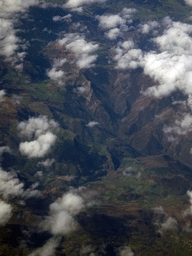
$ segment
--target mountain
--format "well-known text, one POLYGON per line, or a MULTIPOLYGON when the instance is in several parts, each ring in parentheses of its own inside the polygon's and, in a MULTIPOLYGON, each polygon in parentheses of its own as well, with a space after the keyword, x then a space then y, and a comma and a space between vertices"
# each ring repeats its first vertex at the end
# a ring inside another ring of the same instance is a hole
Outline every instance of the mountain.
POLYGON ((191 1, 172 0, 140 1, 93 0, 65 1, 48 0, 44 2, 32 1, 21 1, 17 3, 10 1, 10 6, 3 0, 0 30, 1 37, 0 46, 0 124, 1 132, 0 159, 1 163, 0 172, 0 255, 122 255, 191 255, 191 211, 192 162, 191 158, 192 130, 191 100, 192 48, 191 1))

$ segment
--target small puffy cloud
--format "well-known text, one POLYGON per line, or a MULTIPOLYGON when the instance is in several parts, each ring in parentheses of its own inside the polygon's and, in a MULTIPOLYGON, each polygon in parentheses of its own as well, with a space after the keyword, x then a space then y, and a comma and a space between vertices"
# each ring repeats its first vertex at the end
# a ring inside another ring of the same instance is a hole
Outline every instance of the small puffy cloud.
POLYGON ((8 199, 18 197, 25 199, 34 198, 34 197, 38 198, 43 196, 42 195, 39 190, 36 189, 38 185, 38 183, 34 183, 31 187, 26 190, 23 189, 24 185, 24 184, 20 182, 20 181, 14 173, 7 172, 5 171, 0 167, 0 194, 3 198, 7 200, 8 199))
POLYGON ((64 235, 70 232, 75 230, 77 226, 77 224, 74 218, 73 217, 81 211, 84 207, 84 202, 82 198, 82 197, 72 193, 66 193, 68 194, 64 194, 62 198, 60 198, 50 205, 50 213, 48 217, 42 222, 41 226, 44 230, 48 230, 49 231, 54 235, 64 235))
POLYGON ((184 211, 183 215, 185 216, 183 217, 190 215, 192 215, 192 191, 187 191, 187 194, 189 198, 189 201, 191 205, 186 211, 184 211))
POLYGON ((182 23, 178 22, 174 22, 168 25, 168 29, 165 30, 163 35, 156 38, 154 42, 158 45, 161 52, 156 54, 151 52, 145 55, 143 61, 144 73, 150 76, 155 80, 159 82, 159 86, 154 86, 149 88, 145 93, 148 95, 152 95, 159 98, 170 95, 172 93, 177 90, 179 90, 190 97, 192 93, 191 83, 192 79, 192 39, 190 35, 192 34, 192 25, 182 23))
POLYGON ((0 169, 0 195, 4 196, 3 197, 3 198, 8 199, 8 198, 22 195, 23 191, 23 188, 24 184, 20 182, 18 178, 13 174, 9 173, 5 171, 1 168, 0 169))
POLYGON ((140 65, 141 60, 142 62, 143 55, 142 51, 139 49, 131 49, 127 51, 122 51, 122 49, 118 49, 116 50, 117 54, 114 58, 114 60, 118 60, 116 68, 119 69, 126 69, 130 68, 131 69, 135 69, 139 67, 140 65), (125 52, 124 54, 122 53, 125 52))
POLYGON ((130 247, 126 246, 119 248, 121 249, 119 255, 120 256, 134 256, 134 254, 131 249, 130 247))
POLYGON ((176 219, 172 218, 174 217, 169 217, 166 221, 161 224, 161 228, 160 228, 159 232, 162 233, 165 231, 170 230, 177 230, 177 223, 176 219))
POLYGON ((177 222, 174 218, 169 216, 164 210, 162 206, 154 208, 154 223, 158 228, 158 232, 162 234, 163 234, 164 231, 171 230, 177 230, 177 222))
POLYGON ((53 68, 47 72, 48 77, 52 80, 60 80, 64 75, 64 71, 60 70, 56 71, 56 68, 53 68))
POLYGON ((119 25, 125 24, 126 22, 126 20, 120 17, 121 16, 117 14, 115 15, 108 15, 96 16, 96 17, 99 21, 99 26, 103 28, 104 29, 111 29, 117 27, 119 25))
POLYGON ((59 21, 60 21, 64 20, 72 22, 71 21, 71 19, 72 15, 70 14, 68 14, 64 16, 55 16, 53 17, 53 21, 56 21, 54 22, 59 21))
POLYGON ((122 9, 121 14, 124 19, 128 19, 132 17, 130 16, 138 11, 134 8, 125 8, 127 7, 123 8, 123 11, 122 9))
POLYGON ((21 137, 23 137, 29 139, 35 138, 35 140, 28 142, 30 141, 21 142, 19 146, 19 149, 22 155, 28 156, 30 158, 36 158, 45 156, 50 150, 51 146, 55 143, 57 137, 50 131, 53 130, 58 129, 59 125, 53 120, 48 120, 46 116, 41 116, 37 118, 31 118, 27 121, 25 122, 21 122, 17 127, 20 133, 21 137))
POLYGON ((58 129, 59 126, 58 123, 53 120, 54 119, 48 120, 49 119, 45 116, 41 116, 36 118, 33 117, 31 118, 27 121, 20 122, 17 128, 21 136, 28 139, 32 139, 32 137, 38 138, 41 135, 46 133, 47 132, 52 130, 53 129, 58 129))
POLYGON ((8 222, 12 215, 12 207, 11 205, 4 202, 5 201, 0 200, 0 226, 3 226, 8 222))
POLYGON ((24 199, 35 198, 39 198, 43 197, 43 196, 40 191, 36 189, 38 187, 39 183, 37 182, 38 183, 34 183, 31 187, 24 191, 24 194, 23 192, 22 196, 24 199))
POLYGON ((165 125, 163 128, 164 133, 168 136, 168 141, 173 142, 171 141, 175 141, 178 136, 182 136, 188 134, 190 132, 192 132, 192 116, 189 114, 185 114, 182 120, 176 120, 174 125, 170 126, 165 125))
POLYGON ((62 45, 66 45, 66 49, 67 49, 74 53, 75 56, 77 60, 76 65, 81 69, 93 67, 95 62, 97 58, 97 55, 90 55, 94 52, 99 49, 99 45, 91 42, 87 42, 84 38, 84 37, 75 33, 73 34, 66 34, 66 36, 58 41, 58 44, 62 46, 62 45))
POLYGON ((69 8, 75 8, 85 5, 89 5, 95 3, 103 3, 107 0, 68 0, 66 4, 65 3, 64 7, 69 8))
POLYGON ((45 245, 44 245, 40 248, 36 249, 35 251, 28 255, 31 256, 51 256, 55 255, 55 251, 59 244, 60 240, 60 238, 52 238, 48 240, 45 245))
POLYGON ((140 66, 143 60, 143 54, 141 50, 139 49, 135 49, 135 46, 133 41, 131 40, 127 40, 129 41, 124 41, 123 43, 119 43, 118 47, 115 50, 114 48, 115 54, 115 55, 113 58, 113 60, 117 61, 116 69, 134 69, 140 66))
POLYGON ((114 40, 119 36, 121 36, 121 32, 119 28, 115 28, 111 29, 107 32, 105 34, 109 39, 114 40))
MULTIPOLYGON (((17 13, 21 13, 26 11, 29 7, 37 4, 39 0, 17 0, 19 1, 11 0, 1 0, 0 3, 0 55, 6 56, 5 57, 9 60, 14 60, 9 57, 12 57, 15 53, 18 48, 21 41, 16 35, 16 32, 14 28, 14 25, 17 21, 17 13)), ((19 56, 15 56, 17 60, 22 60, 22 56, 17 55, 19 56)))
POLYGON ((94 127, 94 126, 99 124, 99 122, 94 121, 90 121, 86 126, 91 128, 94 127))
POLYGON ((45 167, 46 168, 51 167, 55 161, 55 159, 46 159, 46 160, 38 163, 38 165, 41 165, 45 167))
POLYGON ((7 146, 3 146, 1 147, 0 148, 0 156, 5 152, 11 152, 10 148, 7 146))
POLYGON ((54 62, 53 67, 52 69, 47 71, 47 74, 49 78, 55 81, 59 81, 61 84, 61 79, 63 78, 65 74, 64 71, 63 71, 58 68, 62 67, 62 65, 68 60, 65 58, 63 59, 55 59, 54 62))
POLYGON ((56 140, 57 136, 50 132, 45 133, 47 134, 41 135, 40 135, 36 140, 28 142, 29 141, 24 142, 21 142, 19 146, 19 149, 22 155, 24 155, 30 158, 36 158, 43 157, 49 152, 52 145, 54 145, 56 140))
POLYGON ((3 102, 5 99, 5 97, 4 97, 6 94, 5 90, 0 90, 0 102, 3 102))
POLYGON ((186 3, 187 4, 191 6, 192 6, 192 0, 184 0, 186 3))
POLYGON ((146 34, 150 33, 149 32, 154 30, 155 29, 159 28, 160 25, 159 24, 157 21, 149 21, 145 24, 140 25, 140 29, 141 33, 146 34))

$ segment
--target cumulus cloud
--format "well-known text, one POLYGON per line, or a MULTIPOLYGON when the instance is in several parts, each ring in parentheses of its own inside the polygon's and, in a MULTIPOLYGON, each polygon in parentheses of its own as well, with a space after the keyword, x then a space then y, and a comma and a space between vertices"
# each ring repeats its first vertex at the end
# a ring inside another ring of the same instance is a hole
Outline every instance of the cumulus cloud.
POLYGON ((120 13, 112 15, 112 14, 103 15, 101 16, 97 15, 96 17, 99 21, 99 25, 102 29, 107 30, 109 31, 105 32, 105 36, 111 40, 115 40, 118 36, 123 36, 123 33, 129 30, 129 27, 125 24, 130 24, 133 22, 132 18, 132 14, 136 12, 136 9, 132 8, 124 8, 120 13))
POLYGON ((7 146, 3 146, 1 147, 0 148, 0 156, 5 152, 11 152, 10 148, 7 146))
POLYGON ((99 21, 99 26, 103 28, 104 29, 110 29, 114 28, 118 25, 121 25, 126 23, 126 20, 119 16, 121 15, 117 14, 114 14, 116 15, 108 15, 96 16, 96 17, 99 21))
POLYGON ((189 114, 185 114, 183 119, 181 121, 177 120, 175 122, 175 126, 169 127, 171 126, 164 126, 164 129, 163 129, 165 133, 175 133, 179 135, 186 135, 187 133, 192 131, 192 116, 189 114))
POLYGON ((40 191, 36 189, 38 187, 39 183, 37 182, 38 183, 34 183, 31 187, 24 191, 24 194, 23 192, 22 196, 24 199, 34 198, 38 198, 43 197, 43 196, 40 191))
POLYGON ((169 217, 165 222, 161 224, 161 229, 160 227, 159 233, 162 233, 167 230, 177 230, 177 223, 176 219, 172 218, 174 217, 169 217))
POLYGON ((75 8, 85 5, 89 5, 95 3, 103 3, 107 0, 68 0, 66 4, 65 3, 64 7, 69 8, 75 8))
POLYGON ((151 87, 144 93, 160 98, 169 95, 178 89, 186 95, 191 96, 192 90, 191 84, 192 78, 192 40, 191 36, 192 30, 192 25, 190 25, 178 22, 173 22, 164 32, 164 34, 153 40, 158 45, 161 52, 157 54, 152 52, 145 55, 143 65, 145 74, 149 75, 155 80, 159 82, 159 85, 151 87))
POLYGON ((134 256, 134 254, 131 249, 130 247, 126 246, 119 248, 121 249, 119 255, 120 256, 134 256))
POLYGON ((30 118, 28 121, 22 122, 17 127, 20 133, 21 137, 23 137, 29 139, 35 138, 35 140, 31 141, 20 142, 19 149, 22 155, 28 156, 30 158, 36 158, 45 156, 50 150, 51 146, 55 143, 57 136, 52 133, 51 130, 57 130, 59 127, 58 123, 57 123, 53 120, 48 120, 46 116, 41 116, 37 118, 30 118))
POLYGON ((86 126, 91 128, 94 127, 94 126, 99 124, 99 122, 94 121, 90 121, 86 126))
POLYGON ((184 0, 186 3, 187 4, 191 6, 192 6, 192 0, 184 0))
POLYGON ((46 244, 42 246, 42 247, 35 250, 35 251, 28 255, 31 256, 53 256, 55 255, 55 251, 59 244, 60 240, 60 238, 54 238, 56 237, 49 239, 46 243, 46 244))
POLYGON ((111 29, 107 32, 105 34, 109 39, 113 40, 117 38, 119 36, 121 36, 121 30, 118 28, 114 28, 112 29, 111 29))
POLYGON ((5 96, 6 94, 5 90, 0 90, 0 103, 4 101, 5 100, 5 96))
POLYGON ((42 222, 41 226, 44 230, 48 230, 49 231, 54 235, 64 235, 70 232, 75 230, 77 226, 77 224, 74 218, 74 216, 80 212, 84 207, 84 203, 83 198, 73 193, 66 193, 68 194, 64 194, 62 198, 57 199, 55 202, 50 205, 50 213, 48 217, 42 222))
POLYGON ((53 68, 47 72, 48 77, 53 80, 60 80, 64 75, 64 71, 60 70, 56 71, 56 68, 53 68))
POLYGON ((51 167, 55 161, 55 159, 47 159, 44 161, 42 161, 37 164, 40 165, 41 165, 45 167, 46 168, 51 167))
POLYGON ((28 139, 37 138, 41 135, 42 135, 55 129, 57 130, 59 127, 58 123, 53 120, 54 119, 48 120, 49 119, 45 116, 41 116, 36 118, 34 117, 28 119, 30 120, 26 121, 20 122, 17 127, 18 130, 20 135, 21 136, 28 139))
POLYGON ((185 211, 184 211, 183 215, 185 216, 190 215, 192 215, 192 191, 187 191, 187 196, 188 194, 190 204, 191 204, 189 208, 185 211))
POLYGON ((24 189, 24 184, 18 179, 16 174, 14 173, 4 171, 0 166, 0 194, 3 198, 7 200, 12 198, 19 197, 25 199, 34 198, 34 197, 38 198, 43 196, 42 195, 39 190, 36 189, 38 185, 38 183, 34 183, 31 187, 25 190, 24 189))
POLYGON ((169 216, 164 210, 162 206, 158 207, 155 207, 154 210, 154 226, 155 224, 158 228, 158 232, 161 234, 163 234, 164 231, 171 230, 177 230, 177 222, 174 218, 169 216))
POLYGON ((23 191, 23 188, 24 184, 20 182, 18 178, 14 174, 10 173, 9 173, 5 171, 1 168, 0 169, 0 193, 3 197, 4 199, 8 199, 8 198, 22 195, 23 191))
POLYGON ((47 74, 49 78, 55 81, 59 81, 57 82, 62 83, 61 80, 65 75, 64 71, 59 68, 63 66, 62 65, 68 60, 65 58, 63 59, 55 59, 54 62, 52 69, 47 71, 47 74))
POLYGON ((98 50, 99 46, 98 44, 94 44, 91 42, 87 42, 84 38, 84 36, 79 35, 75 33, 73 34, 66 34, 66 36, 58 41, 58 44, 62 46, 65 45, 67 49, 73 52, 77 60, 77 64, 76 62, 77 67, 81 69, 93 67, 95 62, 97 58, 97 55, 92 55, 90 54, 97 50, 98 50))
POLYGON ((19 146, 19 149, 22 155, 28 156, 30 158, 35 158, 44 157, 49 151, 52 145, 54 145, 56 140, 57 136, 50 132, 45 133, 47 134, 41 135, 36 139, 36 140, 28 142, 29 141, 23 142, 21 142, 19 146))
POLYGON ((140 29, 141 33, 146 34, 150 33, 149 32, 154 30, 155 29, 159 28, 160 25, 159 24, 157 21, 148 21, 148 22, 139 26, 140 27, 139 31, 140 29))
POLYGON ((129 41, 124 41, 123 43, 119 43, 119 45, 115 50, 116 55, 112 58, 116 61, 117 61, 117 65, 116 68, 119 69, 134 69, 140 66, 141 61, 142 63, 143 58, 143 54, 141 50, 139 49, 135 49, 135 46, 133 41, 131 40, 127 40, 129 41))
MULTIPOLYGON (((117 61, 117 68, 124 69, 134 68, 139 66, 143 68, 145 74, 150 76, 156 81, 158 81, 159 85, 148 88, 145 94, 150 96, 154 96, 158 98, 164 97, 169 95, 177 90, 179 90, 190 97, 191 97, 192 91, 191 83, 192 81, 192 40, 191 36, 192 32, 192 25, 187 24, 179 22, 172 22, 169 18, 165 18, 161 23, 167 27, 162 35, 157 37, 153 41, 159 48, 159 53, 151 52, 153 51, 147 53, 143 52, 139 49, 133 49, 126 51, 122 49, 122 46, 118 46, 116 50, 116 55, 113 59, 117 61)), ((157 27, 159 25, 155 23, 148 23, 149 26, 157 27)), ((190 104, 191 100, 187 102, 190 104)), ((145 32, 147 32, 147 28, 145 32)))
MULTIPOLYGON (((0 3, 0 55, 4 56, 9 60, 13 61, 12 57, 15 53, 18 48, 21 41, 16 35, 16 32, 14 28, 14 25, 17 21, 17 14, 20 13, 25 12, 29 7, 37 4, 39 0, 17 0, 19 1, 11 0, 1 0, 0 3)), ((22 53, 19 54, 14 57, 18 60, 22 60, 23 56, 22 53)))
POLYGON ((5 201, 0 200, 0 226, 3 226, 8 222, 12 215, 12 207, 11 205, 4 202, 5 201))

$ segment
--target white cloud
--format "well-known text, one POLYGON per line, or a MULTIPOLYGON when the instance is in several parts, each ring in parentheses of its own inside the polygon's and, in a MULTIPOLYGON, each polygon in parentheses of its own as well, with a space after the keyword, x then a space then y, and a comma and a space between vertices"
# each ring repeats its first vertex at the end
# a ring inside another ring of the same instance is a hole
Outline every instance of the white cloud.
POLYGON ((119 36, 121 36, 121 32, 119 28, 115 28, 111 29, 107 32, 105 34, 109 39, 114 40, 119 36))
POLYGON ((35 138, 35 140, 28 142, 29 141, 22 142, 20 143, 19 148, 20 151, 22 155, 28 156, 30 158, 36 158, 45 156, 50 150, 51 146, 55 143, 57 137, 50 131, 53 130, 58 130, 59 126, 56 122, 52 119, 49 121, 46 116, 41 116, 37 118, 30 118, 28 121, 22 122, 17 127, 22 137, 29 139, 35 138))
MULTIPOLYGON (((143 67, 145 75, 148 75, 156 81, 158 81, 158 86, 153 86, 147 89, 144 93, 145 95, 152 96, 159 98, 171 95, 174 92, 178 90, 184 94, 188 96, 187 105, 192 108, 192 61, 192 25, 187 24, 179 22, 172 22, 170 18, 166 17, 161 24, 166 27, 163 35, 156 37, 153 41, 159 47, 159 52, 157 53, 153 51, 147 53, 143 52, 139 49, 132 49, 126 51, 121 45, 116 48, 116 54, 113 59, 117 62, 117 69, 132 69, 138 67, 143 67)), ((150 29, 158 26, 159 25, 155 22, 151 23, 148 23, 150 29)))
POLYGON ((94 126, 99 124, 99 122, 94 121, 90 121, 86 126, 91 128, 94 127, 94 126))
POLYGON ((191 215, 192 215, 192 191, 187 191, 187 194, 189 198, 189 201, 191 205, 186 211, 185 210, 183 214, 184 216, 191 215))
POLYGON ((119 254, 119 256, 134 256, 134 254, 131 249, 131 248, 127 246, 123 246, 125 247, 120 248, 121 250, 119 254))
POLYGON ((33 118, 35 117, 29 118, 29 120, 28 121, 24 121, 18 124, 20 125, 16 126, 20 133, 20 137, 21 136, 28 139, 32 139, 33 137, 38 138, 39 136, 44 134, 52 130, 58 129, 59 127, 58 123, 53 120, 54 119, 48 120, 49 119, 45 116, 39 116, 41 117, 33 118))
POLYGON ((154 223, 158 228, 158 232, 162 234, 166 231, 169 230, 177 230, 177 222, 174 218, 169 216, 164 210, 162 206, 158 207, 155 207, 154 210, 154 223))
MULTIPOLYGON (((21 13, 26 11, 29 7, 37 4, 39 2, 36 0, 17 0, 19 1, 13 0, 1 0, 0 3, 0 55, 6 56, 5 57, 9 60, 13 61, 12 57, 15 53, 15 52, 18 48, 20 43, 21 43, 20 39, 16 36, 16 32, 14 29, 14 25, 17 21, 17 13, 21 13)), ((18 60, 22 60, 23 56, 22 56, 17 55, 16 58, 18 60)))
POLYGON ((41 135, 35 140, 30 142, 26 141, 27 142, 21 142, 19 146, 19 149, 22 155, 28 156, 30 158, 36 158, 43 157, 49 152, 52 145, 55 143, 57 136, 50 132, 45 133, 47 134, 41 135))
POLYGON ((40 248, 36 249, 35 251, 28 255, 31 256, 53 256, 55 255, 55 251, 58 245, 59 245, 60 239, 61 238, 52 238, 48 240, 45 245, 44 245, 40 248))
POLYGON ((191 6, 192 6, 192 0, 184 0, 186 3, 187 4, 191 6))
POLYGON ((53 166, 52 165, 55 161, 55 159, 46 159, 46 160, 38 163, 38 165, 41 165, 45 167, 45 168, 49 167, 53 166))
MULTIPOLYGON (((118 61, 117 64, 116 68, 119 69, 134 69, 139 67, 141 62, 143 58, 143 54, 141 50, 139 49, 134 49, 126 50, 121 48, 117 48, 116 51, 117 54, 115 55, 114 60, 118 61)), ((130 42, 130 47, 132 47, 131 43, 130 42)), ((128 44, 127 47, 128 49, 128 44)))
POLYGON ((65 71, 58 69, 68 60, 65 58, 63 59, 55 59, 54 62, 52 69, 47 71, 47 74, 49 78, 55 81, 59 81, 57 82, 61 83, 61 79, 64 78, 65 73, 63 72, 65 71))
POLYGON ((5 90, 0 90, 0 102, 3 102, 5 99, 5 94, 6 96, 5 90))
POLYGON ((159 28, 160 25, 159 24, 157 21, 149 21, 145 24, 143 24, 139 26, 140 28, 141 33, 146 34, 150 33, 149 32, 154 30, 155 29, 159 28))
POLYGON ((103 3, 107 0, 68 0, 66 4, 65 3, 64 7, 69 8, 76 8, 87 4, 88 5, 95 3, 103 3))
POLYGON ((47 72, 48 77, 53 80, 61 80, 59 79, 63 78, 64 74, 64 71, 60 70, 56 71, 56 68, 53 68, 47 72))
POLYGON ((11 205, 4 202, 5 201, 0 200, 0 226, 3 226, 8 222, 12 215, 12 207, 11 205))
POLYGON ((192 116, 189 114, 185 114, 183 119, 181 121, 177 120, 175 122, 174 126, 167 126, 165 125, 163 129, 164 133, 167 134, 184 135, 185 135, 190 132, 192 131, 192 116))
POLYGON ((73 217, 81 211, 84 207, 84 202, 82 198, 82 197, 72 193, 66 193, 68 194, 64 194, 62 198, 60 198, 50 205, 50 215, 42 222, 41 226, 44 230, 48 230, 49 231, 54 235, 64 235, 70 232, 75 230, 77 226, 77 224, 74 218, 73 217))
POLYGON ((96 16, 96 17, 99 21, 99 26, 103 28, 104 29, 110 29, 114 28, 119 25, 125 24, 126 22, 126 20, 122 18, 121 18, 119 14, 115 14, 117 15, 108 15, 96 16))
POLYGON ((0 155, 1 155, 5 152, 11 152, 10 148, 7 146, 2 146, 4 147, 0 147, 0 155))
POLYGON ((22 195, 23 191, 23 188, 24 184, 20 182, 18 178, 13 174, 5 171, 1 168, 0 169, 0 195, 4 196, 3 197, 3 198, 8 199, 8 198, 22 195))
POLYGON ((168 29, 166 29, 163 35, 156 38, 154 41, 159 47, 162 53, 157 54, 152 52, 145 55, 143 65, 145 74, 149 75, 155 80, 159 81, 159 86, 154 86, 149 88, 145 93, 159 98, 170 95, 173 91, 179 90, 190 97, 192 90, 191 84, 192 78, 192 38, 189 36, 192 32, 192 25, 190 25, 178 22, 173 22, 171 26, 169 23, 168 29))
POLYGON ((66 48, 74 53, 77 60, 77 62, 76 64, 80 69, 93 67, 95 62, 97 58, 97 55, 91 55, 91 53, 97 50, 98 50, 99 46, 98 44, 94 44, 91 42, 87 42, 84 38, 84 37, 75 33, 73 34, 66 34, 66 36, 58 41, 58 44, 62 46, 66 44, 66 48))
POLYGON ((171 230, 177 230, 177 223, 176 219, 172 218, 174 217, 169 217, 166 221, 161 224, 161 229, 160 227, 159 233, 163 233, 164 231, 171 230))

